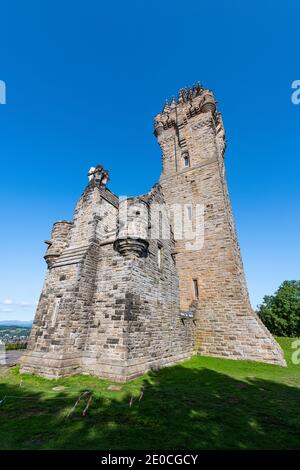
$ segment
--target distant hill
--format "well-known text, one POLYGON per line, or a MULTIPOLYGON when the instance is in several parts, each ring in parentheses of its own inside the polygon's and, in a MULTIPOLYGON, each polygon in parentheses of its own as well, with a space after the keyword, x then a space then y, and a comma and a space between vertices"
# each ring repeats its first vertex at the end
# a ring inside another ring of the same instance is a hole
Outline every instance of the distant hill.
POLYGON ((31 328, 32 326, 32 321, 26 321, 12 320, 9 320, 5 321, 0 321, 0 326, 14 326, 26 328, 31 328))

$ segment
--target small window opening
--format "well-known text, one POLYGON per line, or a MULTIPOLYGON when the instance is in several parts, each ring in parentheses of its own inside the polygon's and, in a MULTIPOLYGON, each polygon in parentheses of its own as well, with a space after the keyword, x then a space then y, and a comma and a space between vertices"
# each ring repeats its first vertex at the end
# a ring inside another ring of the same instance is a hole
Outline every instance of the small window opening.
POLYGON ((159 246, 158 248, 157 257, 157 261, 159 269, 161 269, 162 265, 162 247, 159 246))
POLYGON ((194 297, 195 299, 199 299, 199 294, 198 281, 197 279, 193 279, 193 285, 194 297))
POLYGON ((189 156, 184 156, 184 167, 189 167, 190 165, 190 161, 189 156))
POLYGON ((163 212, 159 211, 159 238, 162 238, 162 222, 163 224, 162 219, 162 213, 163 212))
POLYGON ((190 204, 188 207, 187 205, 188 218, 191 222, 192 219, 192 207, 190 204))

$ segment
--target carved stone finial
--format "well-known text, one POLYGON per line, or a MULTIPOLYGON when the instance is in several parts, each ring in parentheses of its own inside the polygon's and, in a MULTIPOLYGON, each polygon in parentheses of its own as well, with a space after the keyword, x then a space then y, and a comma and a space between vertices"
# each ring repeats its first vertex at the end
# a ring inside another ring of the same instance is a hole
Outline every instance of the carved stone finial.
POLYGON ((90 184, 97 185, 103 187, 105 187, 109 179, 109 175, 107 171, 100 165, 95 166, 97 167, 91 167, 89 171, 88 176, 90 184))
POLYGON ((176 101, 174 96, 173 95, 172 100, 170 105, 170 109, 174 109, 176 106, 176 101))
POLYGON ((197 96, 198 90, 197 86, 195 85, 193 85, 192 90, 192 96, 195 97, 197 96))
POLYGON ((184 100, 184 90, 182 89, 180 89, 178 96, 178 103, 182 103, 184 100))

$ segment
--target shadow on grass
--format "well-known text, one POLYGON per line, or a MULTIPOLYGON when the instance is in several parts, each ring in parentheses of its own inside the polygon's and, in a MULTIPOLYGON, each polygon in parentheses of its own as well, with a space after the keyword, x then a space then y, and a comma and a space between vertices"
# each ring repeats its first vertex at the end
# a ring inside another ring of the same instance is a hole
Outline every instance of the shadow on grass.
POLYGON ((261 379, 242 381, 208 369, 192 369, 180 365, 148 374, 143 381, 143 397, 138 390, 130 407, 131 393, 114 393, 100 392, 96 386, 93 392, 93 401, 87 415, 83 418, 82 411, 87 402, 80 402, 71 415, 66 417, 79 395, 70 395, 64 391, 59 393, 53 398, 44 391, 38 392, 28 381, 25 388, 7 384, 0 384, 0 400, 6 394, 7 398, 0 406, 0 449, 7 449, 170 449, 243 449, 247 448, 266 449, 300 449, 300 389, 261 379))

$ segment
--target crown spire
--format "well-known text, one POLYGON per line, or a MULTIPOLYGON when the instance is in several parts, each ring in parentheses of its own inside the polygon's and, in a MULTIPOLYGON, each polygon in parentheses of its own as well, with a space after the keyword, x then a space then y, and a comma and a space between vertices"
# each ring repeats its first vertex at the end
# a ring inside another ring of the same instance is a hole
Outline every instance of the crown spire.
POLYGON ((174 109, 176 106, 176 101, 174 96, 173 95, 172 100, 170 105, 170 109, 174 109))
POLYGON ((169 104, 167 99, 166 99, 162 113, 163 112, 164 114, 164 112, 168 112, 170 108, 169 104))

